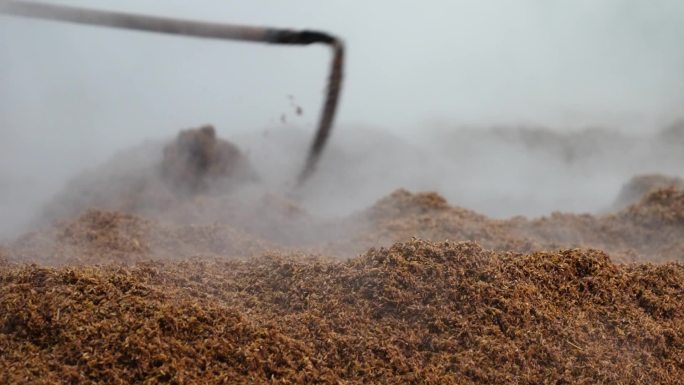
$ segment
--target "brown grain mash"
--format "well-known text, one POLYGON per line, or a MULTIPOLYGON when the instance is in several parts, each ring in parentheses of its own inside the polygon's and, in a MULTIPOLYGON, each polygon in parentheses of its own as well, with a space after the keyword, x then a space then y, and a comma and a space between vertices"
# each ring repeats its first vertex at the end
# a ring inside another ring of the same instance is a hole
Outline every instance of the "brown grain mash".
POLYGON ((319 223, 297 209, 288 236, 238 222, 191 225, 117 211, 93 210, 38 230, 0 247, 0 384, 110 383, 229 384, 372 384, 683 384, 684 364, 684 191, 669 187, 648 192, 638 203, 603 216, 560 214, 538 219, 494 220, 468 210, 451 206, 437 193, 414 194, 400 189, 365 211, 337 221, 319 223))

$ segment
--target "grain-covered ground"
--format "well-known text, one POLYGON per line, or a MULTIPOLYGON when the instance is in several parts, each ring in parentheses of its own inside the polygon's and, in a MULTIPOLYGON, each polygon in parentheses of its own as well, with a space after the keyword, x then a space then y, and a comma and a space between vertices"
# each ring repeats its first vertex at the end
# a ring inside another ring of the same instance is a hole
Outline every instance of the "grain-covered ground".
MULTIPOLYGON (((186 190, 180 197, 160 189, 164 181, 133 178, 135 195, 121 188, 93 192, 77 181, 47 209, 60 215, 0 247, 0 384, 98 383, 243 384, 369 384, 681 384, 684 373, 684 193, 677 180, 658 177, 639 178, 626 185, 640 194, 617 203, 613 212, 600 215, 554 213, 544 218, 495 220, 447 202, 440 194, 396 191, 365 210, 342 218, 321 220, 302 209, 291 199, 267 194, 246 202, 238 196, 186 190), (80 207, 63 198, 91 194, 80 207), (157 198, 158 208, 138 204, 157 198)), ((206 181, 193 175, 193 190, 205 185, 206 181)))

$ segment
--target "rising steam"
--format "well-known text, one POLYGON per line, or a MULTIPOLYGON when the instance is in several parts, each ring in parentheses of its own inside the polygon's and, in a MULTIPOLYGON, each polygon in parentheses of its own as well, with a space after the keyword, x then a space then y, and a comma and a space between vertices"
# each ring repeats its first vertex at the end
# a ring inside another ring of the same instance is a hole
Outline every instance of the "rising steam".
MULTIPOLYGON (((452 203, 495 216, 540 215, 556 210, 597 212, 610 206, 623 183, 638 172, 681 174, 681 125, 669 125, 682 115, 684 52, 679 43, 682 27, 677 18, 684 10, 680 1, 664 1, 655 6, 632 1, 578 2, 571 3, 528 1, 508 5, 466 1, 411 5, 375 1, 360 17, 355 4, 300 1, 285 5, 275 2, 268 8, 206 0, 201 6, 178 1, 165 2, 163 8, 153 2, 87 2, 88 6, 198 19, 331 30, 344 37, 350 48, 348 81, 333 142, 311 184, 294 198, 317 216, 344 215, 367 206, 396 188, 439 191, 452 203)), ((261 174, 262 191, 288 195, 316 125, 328 58, 326 50, 295 50, 180 39, 62 25, 0 17, 0 25, 0 175, 0 235, 6 237, 22 232, 54 195, 85 170, 95 172, 115 154, 150 140, 167 143, 179 129, 213 123, 221 136, 236 143, 250 158, 261 174), (293 112, 287 95, 294 95, 305 111, 302 116, 293 112), (288 115, 285 125, 278 118, 288 115)), ((150 150, 133 166, 145 171, 160 154, 150 150)))

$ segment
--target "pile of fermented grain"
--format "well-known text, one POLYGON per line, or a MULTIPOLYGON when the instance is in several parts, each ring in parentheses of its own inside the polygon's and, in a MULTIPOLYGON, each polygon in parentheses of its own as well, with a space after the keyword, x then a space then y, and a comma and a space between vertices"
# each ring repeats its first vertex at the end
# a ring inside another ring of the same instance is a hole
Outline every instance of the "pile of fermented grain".
POLYGON ((345 262, 270 255, 245 262, 208 259, 140 264, 135 267, 67 267, 52 269, 30 266, 3 266, 0 275, 0 383, 16 384, 93 383, 163 383, 186 384, 238 383, 311 383, 520 384, 680 384, 684 374, 684 267, 680 265, 616 265, 601 251, 576 250, 524 255, 483 250, 474 243, 439 243, 413 241, 370 252, 345 262))
POLYGON ((98 210, 89 210, 74 221, 63 222, 40 231, 27 234, 10 244, 6 253, 14 260, 49 265, 115 264, 128 265, 153 259, 161 259, 166 260, 184 258, 195 255, 216 255, 246 257, 255 256, 276 248, 266 241, 258 239, 227 225, 217 224, 198 226, 159 222, 124 213, 98 210))
POLYGON ((78 212, 83 199, 99 207, 62 220, 0 246, 0 384, 108 383, 231 384, 237 383, 424 384, 681 384, 684 377, 684 204, 684 191, 658 177, 636 183, 646 194, 636 203, 603 216, 560 214, 538 219, 494 220, 468 210, 451 206, 439 194, 397 191, 367 210, 340 220, 321 222, 285 199, 269 196, 248 201, 211 193, 214 175, 235 176, 227 167, 205 167, 207 159, 221 159, 235 152, 215 141, 214 131, 198 130, 178 136, 178 147, 168 146, 159 181, 123 171, 112 186, 84 178, 55 205, 53 214, 78 212), (187 188, 177 195, 173 187, 180 182, 187 188), (650 265, 644 261, 670 262, 650 265), (642 187, 654 182, 656 189, 642 187))
POLYGON ((660 174, 646 174, 635 176, 623 186, 614 203, 613 208, 617 210, 622 209, 628 206, 639 202, 643 196, 655 190, 672 189, 684 189, 684 179, 660 174))
MULTIPOLYGON (((475 241, 488 249, 522 252, 528 252, 566 248, 596 248, 608 252, 615 261, 684 261, 684 190, 668 188, 654 190, 648 193, 637 203, 615 213, 599 216, 555 213, 550 216, 532 220, 520 217, 507 220, 493 220, 469 210, 449 206, 442 197, 434 193, 413 194, 403 190, 395 192, 359 216, 359 223, 364 223, 363 218, 369 222, 364 230, 354 236, 352 244, 371 247, 378 244, 385 245, 414 237, 436 241, 449 240, 464 240, 475 241)), ((340 246, 350 246, 348 241, 343 241, 340 246)))
POLYGON ((508 220, 494 220, 466 209, 451 206, 437 193, 413 193, 403 190, 396 191, 367 210, 337 221, 319 222, 288 202, 267 197, 258 201, 261 208, 247 211, 227 204, 220 198, 178 206, 172 217, 192 218, 199 212, 211 211, 232 214, 230 223, 188 224, 107 210, 88 210, 75 219, 60 222, 23 236, 6 246, 5 254, 12 260, 47 265, 116 263, 127 265, 146 260, 176 260, 198 255, 243 258, 258 256, 270 251, 285 253, 298 252, 346 258, 363 253, 370 248, 385 247, 415 238, 434 241, 474 241, 488 249, 524 253, 572 248, 592 248, 605 250, 615 262, 644 262, 684 261, 684 190, 668 188, 652 190, 639 202, 615 213, 599 216, 555 213, 548 217, 529 219, 519 217, 508 220))

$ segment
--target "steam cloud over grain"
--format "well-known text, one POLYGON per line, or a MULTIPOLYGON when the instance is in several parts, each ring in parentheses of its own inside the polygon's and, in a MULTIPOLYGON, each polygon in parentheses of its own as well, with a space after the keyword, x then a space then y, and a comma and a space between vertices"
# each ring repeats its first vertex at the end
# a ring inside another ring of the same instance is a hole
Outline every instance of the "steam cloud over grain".
MULTIPOLYGON (((343 1, 324 5, 309 1, 254 5, 209 1, 191 5, 184 2, 91 1, 73 3, 104 8, 200 19, 330 30, 344 37, 350 48, 347 79, 332 149, 307 202, 328 212, 355 210, 397 187, 437 190, 465 206, 496 216, 544 214, 553 209, 595 211, 609 203, 627 177, 642 172, 678 173, 679 159, 674 151, 661 151, 657 133, 682 115, 684 51, 678 43, 683 31, 678 19, 684 12, 680 1, 662 1, 654 5, 639 1, 515 2, 438 1, 427 4, 372 3, 359 15, 354 4, 343 1), (572 145, 570 158, 551 147, 530 147, 529 138, 537 136, 543 141, 570 136, 579 138, 572 145), (599 127, 598 143, 576 131, 599 127), (611 143, 629 142, 630 151, 617 150, 611 143), (333 189, 336 200, 325 201, 333 189), (341 174, 343 183, 331 186, 341 174)), ((296 172, 317 120, 328 52, 317 48, 283 48, 185 39, 1 17, 0 26, 1 83, 2 235, 16 233, 18 224, 26 223, 35 209, 83 169, 104 162, 114 153, 149 139, 171 138, 178 129, 213 123, 221 135, 243 146, 260 163, 268 180, 296 172), (292 99, 305 113, 298 115, 292 99)))

